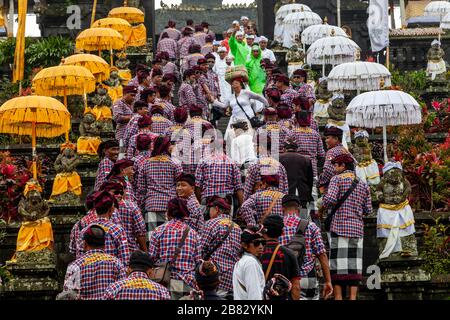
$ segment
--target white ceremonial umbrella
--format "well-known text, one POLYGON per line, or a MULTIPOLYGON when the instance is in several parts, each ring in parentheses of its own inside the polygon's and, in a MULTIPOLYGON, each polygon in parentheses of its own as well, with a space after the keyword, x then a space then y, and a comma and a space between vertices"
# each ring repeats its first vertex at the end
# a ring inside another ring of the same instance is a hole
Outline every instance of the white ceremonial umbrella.
POLYGON ((333 91, 356 90, 359 96, 360 91, 373 91, 381 89, 381 79, 387 87, 391 86, 391 74, 387 68, 383 65, 378 63, 372 62, 355 61, 353 62, 340 64, 332 69, 328 76, 328 90, 333 91))
POLYGON ((347 108, 346 123, 350 126, 365 128, 374 128, 383 127, 384 160, 388 163, 387 150, 387 126, 413 125, 422 123, 422 111, 418 102, 410 95, 402 91, 388 90, 381 90, 364 93, 354 98, 347 108))
POLYGON ((311 45, 307 52, 307 60, 310 65, 323 65, 323 76, 325 76, 325 65, 330 64, 334 66, 344 63, 356 61, 356 53, 362 49, 352 40, 348 38, 340 36, 333 36, 332 36, 319 39, 311 45))
POLYGON ((424 11, 424 15, 427 16, 443 16, 450 12, 450 3, 446 1, 434 1, 430 3, 425 7, 424 11))
POLYGON ((323 21, 319 15, 313 12, 307 11, 302 11, 298 12, 292 13, 286 16, 283 23, 284 27, 284 34, 283 47, 290 48, 293 44, 293 40, 298 33, 299 36, 301 32, 308 27, 313 25, 322 24, 323 21))
POLYGON ((334 29, 334 35, 339 36, 348 37, 347 33, 341 28, 337 26, 331 25, 325 23, 320 25, 315 25, 307 27, 301 34, 301 40, 304 45, 310 45, 316 41, 322 38, 330 36, 334 29))
POLYGON ((294 3, 293 4, 289 4, 281 6, 278 10, 276 14, 275 22, 274 39, 280 42, 284 41, 283 40, 284 28, 284 20, 287 15, 291 13, 303 11, 313 11, 307 6, 302 4, 294 3))
POLYGON ((450 29, 450 12, 448 13, 443 17, 441 21, 440 28, 445 29, 450 29))

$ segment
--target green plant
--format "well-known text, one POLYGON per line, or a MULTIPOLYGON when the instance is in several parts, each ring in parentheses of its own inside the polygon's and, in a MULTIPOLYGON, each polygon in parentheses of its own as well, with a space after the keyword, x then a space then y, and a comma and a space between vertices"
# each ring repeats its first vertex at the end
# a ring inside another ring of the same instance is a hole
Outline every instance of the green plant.
POLYGON ((400 87, 404 92, 407 92, 416 98, 419 98, 420 96, 426 88, 427 82, 426 72, 424 70, 414 71, 400 71, 394 70, 396 71, 391 71, 392 75, 392 85, 400 87))
POLYGON ((27 63, 29 65, 32 67, 47 67, 56 66, 60 64, 62 58, 70 55, 73 53, 74 49, 73 41, 68 38, 64 38, 60 36, 51 37, 40 39, 36 42, 32 44, 26 49, 27 63))
POLYGON ((433 276, 437 275, 450 274, 450 234, 449 236, 450 227, 441 223, 440 219, 437 219, 434 226, 424 225, 425 229, 424 236, 424 248, 421 254, 421 256, 425 261, 423 268, 433 276))

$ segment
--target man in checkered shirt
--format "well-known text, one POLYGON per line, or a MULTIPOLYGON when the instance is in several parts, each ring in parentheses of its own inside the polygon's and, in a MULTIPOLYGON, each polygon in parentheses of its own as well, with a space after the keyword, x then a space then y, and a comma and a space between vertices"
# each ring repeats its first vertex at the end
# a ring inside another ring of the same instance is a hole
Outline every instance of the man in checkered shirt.
POLYGON ((243 189, 239 165, 223 153, 223 140, 218 138, 211 144, 211 154, 200 161, 195 174, 196 180, 196 193, 198 200, 205 204, 208 202, 208 198, 217 195, 225 197, 228 196, 236 196, 236 197, 240 206, 243 202, 243 189))
POLYGON ((304 98, 308 101, 309 105, 309 110, 315 104, 316 100, 315 94, 314 92, 314 88, 307 84, 308 80, 308 76, 306 71, 301 69, 294 71, 292 77, 292 88, 297 92, 299 96, 304 98))
POLYGON ((152 141, 153 142, 158 136, 158 135, 152 132, 152 118, 149 116, 144 116, 139 120, 138 127, 138 132, 130 138, 127 150, 127 159, 131 160, 140 154, 140 152, 137 147, 137 140, 140 135, 147 135, 152 141))
POLYGON ((261 224, 265 217, 269 215, 276 215, 283 216, 282 207, 282 200, 285 195, 285 193, 280 192, 278 188, 280 179, 278 175, 265 175, 261 177, 261 189, 247 199, 242 206, 240 210, 240 215, 248 227, 252 227, 261 224))
POLYGON ((130 140, 134 135, 138 134, 139 130, 138 122, 143 116, 147 115, 149 111, 147 103, 142 101, 136 101, 134 105, 134 114, 131 119, 129 123, 127 124, 123 138, 123 144, 125 148, 128 148, 130 140))
POLYGON ((365 182, 359 181, 354 171, 354 158, 349 154, 341 154, 334 158, 331 162, 335 169, 337 174, 331 180, 326 194, 323 199, 323 207, 331 211, 353 185, 356 186, 352 192, 335 213, 331 223, 330 233, 330 264, 331 276, 334 286, 335 300, 343 300, 342 287, 350 286, 350 300, 356 300, 359 284, 363 277, 363 273, 362 269, 364 230, 364 225, 363 216, 368 215, 372 213, 372 206, 371 193, 369 187, 365 182))
POLYGON ((196 82, 194 86, 194 91, 196 95, 197 99, 197 105, 201 106, 203 110, 203 115, 204 119, 209 119, 210 110, 209 109, 209 102, 213 102, 212 94, 209 88, 210 83, 206 76, 204 69, 207 67, 207 63, 206 59, 201 59, 197 62, 200 64, 192 69, 195 71, 196 78, 196 82))
POLYGON ((193 45, 197 44, 197 42, 193 37, 193 30, 189 27, 185 27, 182 32, 183 37, 179 40, 178 41, 178 46, 179 58, 181 59, 180 64, 181 66, 185 57, 186 58, 189 54, 189 48, 193 45))
POLYGON ((174 120, 174 112, 176 108, 171 102, 171 98, 170 96, 172 88, 168 86, 164 85, 160 85, 158 88, 159 98, 156 99, 155 103, 163 106, 164 116, 164 117, 173 122, 174 120))
POLYGON ((184 80, 180 87, 178 92, 179 102, 179 106, 187 106, 196 105, 197 103, 197 98, 194 90, 194 86, 196 81, 195 71, 191 69, 185 71, 183 76, 183 80, 184 80))
POLYGON ((245 182, 244 195, 244 200, 246 200, 260 188, 261 181, 261 177, 265 175, 278 175, 280 181, 279 182, 278 190, 283 193, 287 194, 289 191, 288 177, 285 169, 282 164, 275 159, 269 156, 269 150, 272 150, 272 139, 268 138, 264 131, 261 135, 256 136, 256 142, 258 150, 259 158, 256 163, 250 165, 245 182))
POLYGON ((323 166, 323 171, 319 179, 319 185, 321 193, 325 194, 329 184, 331 180, 336 174, 335 169, 331 162, 334 158, 340 155, 345 154, 349 154, 348 150, 343 147, 342 143, 343 135, 343 131, 336 127, 330 127, 325 130, 324 134, 326 138, 326 142, 328 150, 326 154, 324 168, 323 166))
POLYGON ((321 231, 313 222, 309 222, 300 218, 300 213, 302 204, 300 200, 297 196, 287 195, 282 200, 284 219, 284 225, 283 234, 279 239, 280 244, 284 246, 288 245, 293 239, 299 229, 302 220, 306 226, 304 234, 306 252, 305 253, 303 265, 299 267, 301 279, 300 283, 301 289, 301 300, 319 300, 320 296, 319 291, 319 284, 316 273, 316 259, 318 259, 321 265, 325 279, 325 284, 323 292, 323 298, 326 299, 332 294, 333 290, 331 279, 328 259, 325 247, 322 240, 321 231))
MULTIPOLYGON (((138 156, 133 158, 134 164, 134 172, 133 187, 136 192, 137 190, 137 186, 141 169, 146 161, 151 158, 153 139, 152 137, 146 134, 142 134, 137 137, 136 141, 138 156)), ((140 195, 136 193, 136 203, 138 207, 142 208, 142 199, 139 198, 140 195)))
POLYGON ((256 134, 254 137, 254 143, 257 144, 257 137, 261 136, 263 137, 267 136, 274 145, 278 144, 279 149, 280 153, 283 151, 283 147, 285 138, 288 132, 288 131, 283 128, 278 122, 278 115, 277 110, 273 107, 269 107, 264 110, 264 115, 265 125, 257 129, 256 134))
POLYGON ((200 259, 200 246, 198 233, 192 229, 185 223, 185 219, 189 216, 189 211, 185 199, 174 198, 168 202, 167 207, 168 207, 167 214, 169 221, 165 224, 158 227, 155 231, 150 234, 149 247, 149 254, 154 263, 172 262, 171 265, 172 277, 170 282, 169 291, 171 292, 172 300, 178 300, 185 295, 188 295, 193 288, 197 288, 195 281, 195 270, 196 264, 200 259), (185 240, 181 248, 179 255, 175 257, 176 250, 179 246, 184 234, 186 234, 185 240))
POLYGON ((82 239, 85 253, 69 265, 66 272, 64 284, 64 292, 75 292, 77 295, 77 300, 100 300, 104 292, 108 286, 118 280, 122 279, 126 276, 125 267, 119 259, 105 252, 105 240, 106 234, 102 226, 96 225, 92 225, 85 229, 82 239))
POLYGON ((176 29, 176 22, 172 20, 169 20, 167 26, 162 32, 160 37, 160 41, 162 39, 162 35, 165 31, 167 33, 170 38, 176 41, 178 41, 181 37, 181 33, 180 31, 176 29))
POLYGON ((103 300, 129 300, 170 300, 170 293, 165 287, 153 281, 149 277, 153 271, 154 264, 147 253, 137 251, 132 254, 130 261, 130 270, 127 277, 112 284, 107 288, 103 296, 103 300))
POLYGON ((208 87, 214 99, 218 99, 219 100, 221 95, 219 81, 218 75, 213 71, 213 69, 215 65, 216 57, 211 53, 205 56, 206 61, 207 59, 208 68, 205 75, 208 81, 208 87))
POLYGON ((226 200, 219 197, 213 197, 208 204, 210 220, 207 221, 201 234, 201 243, 202 257, 205 261, 209 255, 213 263, 220 269, 220 284, 218 288, 218 294, 224 298, 232 296, 233 292, 233 286, 232 277, 234 266, 240 259, 239 255, 241 236, 242 231, 239 226, 232 221, 231 215, 231 206, 226 200), (232 228, 230 230, 230 224, 232 224, 232 228))
POLYGON ((293 100, 298 96, 298 92, 291 88, 290 85, 290 81, 289 79, 286 75, 282 74, 276 77, 276 85, 277 89, 281 91, 281 96, 280 103, 285 104, 291 107, 292 109, 293 105, 293 100))
POLYGON ((98 154, 101 159, 97 173, 94 188, 95 192, 101 189, 100 188, 106 181, 106 179, 113 167, 118 158, 120 150, 119 147, 119 143, 115 140, 111 140, 103 142, 99 145, 98 154))
POLYGON ((169 53, 169 58, 174 61, 177 58, 178 46, 177 40, 171 39, 167 33, 163 32, 161 35, 161 39, 158 43, 157 48, 157 54, 162 53, 160 52, 165 52, 169 53))
POLYGON ((181 165, 173 160, 170 155, 170 138, 161 136, 156 139, 152 153, 152 157, 146 161, 140 169, 138 174, 137 189, 138 198, 141 206, 146 211, 146 218, 147 230, 150 234, 157 226, 164 224, 166 221, 167 202, 176 196, 176 180, 183 171, 181 165))
POLYGON ((297 120, 297 124, 286 137, 286 141, 289 140, 295 141, 298 146, 297 152, 301 154, 310 157, 313 168, 314 177, 318 177, 318 164, 323 163, 325 155, 322 139, 319 133, 310 127, 311 120, 310 116, 307 111, 302 111, 296 113, 297 120))
POLYGON ((152 122, 152 132, 155 134, 159 135, 163 135, 166 131, 167 129, 173 125, 173 123, 164 116, 164 105, 160 104, 156 104, 151 107, 152 122))
POLYGON ((128 123, 131 119, 133 115, 133 104, 138 93, 137 87, 133 86, 127 86, 123 88, 123 94, 124 94, 123 98, 115 103, 112 108, 113 114, 113 119, 116 124, 116 133, 115 138, 119 141, 124 138, 126 127, 128 123))
POLYGON ((147 251, 146 238, 146 226, 141 211, 135 203, 124 198, 124 187, 120 184, 114 183, 107 184, 103 187, 103 189, 113 194, 118 204, 117 215, 123 228, 126 232, 128 244, 130 252, 133 252, 137 250, 147 251))
POLYGON ((186 218, 185 221, 192 229, 201 234, 201 231, 204 226, 205 219, 204 214, 204 210, 198 201, 195 195, 195 177, 190 174, 183 174, 178 177, 176 189, 178 198, 186 200, 186 204, 189 212, 189 217, 186 218))
MULTIPOLYGON (((111 219, 115 210, 114 203, 114 196, 107 191, 99 191, 94 196, 94 206, 97 218, 91 223, 98 225, 104 229, 106 233, 105 240, 105 247, 104 249, 105 253, 112 255, 118 258, 124 265, 128 265, 130 254, 126 233, 124 229, 119 225, 115 223, 111 219)), ((83 238, 78 238, 77 255, 78 259, 84 251, 83 238)), ((80 233, 81 235, 85 234, 89 226, 86 226, 80 233)))

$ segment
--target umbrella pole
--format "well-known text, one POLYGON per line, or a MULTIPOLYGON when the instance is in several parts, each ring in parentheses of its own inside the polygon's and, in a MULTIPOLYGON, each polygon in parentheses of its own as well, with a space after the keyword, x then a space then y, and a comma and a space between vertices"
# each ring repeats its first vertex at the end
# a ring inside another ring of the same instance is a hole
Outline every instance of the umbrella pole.
POLYGON ((383 142, 384 154, 384 158, 385 164, 389 161, 387 153, 387 127, 386 122, 385 107, 383 107, 383 117, 384 121, 383 130, 383 142))
MULTIPOLYGON (((66 86, 64 89, 64 104, 67 110, 68 110, 68 104, 66 90, 66 86)), ((69 141, 69 130, 67 130, 65 134, 65 140, 67 144, 69 141)))
POLYGON ((305 43, 303 43, 303 46, 304 60, 305 65, 307 62, 306 47, 305 43))
POLYGON ((325 77, 325 63, 323 63, 322 68, 322 76, 325 77))
POLYGON ((110 48, 110 63, 112 68, 114 66, 113 59, 113 50, 114 49, 110 48))
MULTIPOLYGON (((32 123, 32 162, 33 160, 32 167, 33 177, 36 181, 37 179, 37 161, 36 142, 36 123, 34 120, 32 123)), ((35 113, 36 111, 34 110, 31 112, 35 113)))

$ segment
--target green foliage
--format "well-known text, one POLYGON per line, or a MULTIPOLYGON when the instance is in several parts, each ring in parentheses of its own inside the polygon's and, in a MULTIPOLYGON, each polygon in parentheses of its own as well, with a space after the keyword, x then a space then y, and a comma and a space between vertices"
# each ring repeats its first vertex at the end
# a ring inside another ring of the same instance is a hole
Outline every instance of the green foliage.
POLYGON ((423 93, 426 88, 427 82, 426 71, 422 70, 417 71, 391 71, 392 75, 392 86, 398 86, 405 92, 407 92, 416 98, 418 98, 423 93))
POLYGON ((1 105, 10 99, 18 95, 19 90, 19 86, 20 85, 11 83, 11 82, 7 76, 3 76, 3 78, 0 78, 0 105, 1 105))
POLYGON ((438 218, 435 226, 424 225, 425 229, 424 238, 424 249, 421 254, 421 257, 426 261, 423 267, 425 271, 429 272, 432 276, 448 274, 450 273, 450 237, 449 233, 450 227, 442 224, 438 218))
POLYGON ((26 50, 27 60, 27 64, 33 67, 47 67, 56 66, 60 64, 62 58, 72 55, 74 49, 73 42, 71 39, 58 36, 52 37, 40 39, 35 43, 31 44, 26 50))

